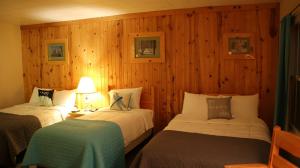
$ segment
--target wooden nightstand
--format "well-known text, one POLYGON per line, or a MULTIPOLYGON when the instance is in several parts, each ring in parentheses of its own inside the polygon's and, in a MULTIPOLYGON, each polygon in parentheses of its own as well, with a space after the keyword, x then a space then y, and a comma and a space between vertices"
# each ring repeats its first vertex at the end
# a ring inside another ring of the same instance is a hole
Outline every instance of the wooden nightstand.
POLYGON ((84 111, 81 111, 77 112, 73 112, 67 114, 69 115, 65 118, 69 119, 72 119, 86 115, 86 114, 90 114, 92 112, 84 111))

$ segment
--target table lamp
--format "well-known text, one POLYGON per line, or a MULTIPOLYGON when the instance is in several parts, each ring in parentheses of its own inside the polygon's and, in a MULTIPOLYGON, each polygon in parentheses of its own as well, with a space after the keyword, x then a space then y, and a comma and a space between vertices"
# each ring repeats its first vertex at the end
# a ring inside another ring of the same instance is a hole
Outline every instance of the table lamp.
POLYGON ((92 100, 94 96, 93 96, 96 92, 96 88, 93 81, 90 77, 81 77, 81 78, 78 85, 77 90, 77 94, 83 95, 83 101, 81 96, 80 97, 80 104, 82 105, 81 108, 88 111, 90 111, 94 108, 92 106, 93 100, 92 100))

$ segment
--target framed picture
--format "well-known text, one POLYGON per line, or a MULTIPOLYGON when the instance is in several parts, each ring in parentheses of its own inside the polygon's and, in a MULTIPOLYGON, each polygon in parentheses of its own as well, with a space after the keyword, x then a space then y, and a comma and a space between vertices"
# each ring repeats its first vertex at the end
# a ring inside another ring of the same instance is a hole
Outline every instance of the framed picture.
POLYGON ((145 63, 147 62, 160 63, 164 62, 165 58, 165 40, 164 33, 162 32, 149 32, 145 33, 135 33, 129 34, 129 41, 130 39, 129 45, 130 53, 129 51, 131 63, 145 63))
POLYGON ((229 54, 250 54, 250 38, 248 37, 229 37, 228 41, 229 45, 228 48, 229 46, 228 50, 229 54))
POLYGON ((47 40, 45 45, 46 53, 45 52, 46 58, 46 62, 51 63, 63 63, 67 62, 68 58, 68 48, 67 39, 57 39, 55 40, 47 40))
POLYGON ((224 55, 226 59, 255 59, 254 53, 254 43, 252 35, 248 33, 228 33, 224 35, 223 40, 223 45, 224 55))

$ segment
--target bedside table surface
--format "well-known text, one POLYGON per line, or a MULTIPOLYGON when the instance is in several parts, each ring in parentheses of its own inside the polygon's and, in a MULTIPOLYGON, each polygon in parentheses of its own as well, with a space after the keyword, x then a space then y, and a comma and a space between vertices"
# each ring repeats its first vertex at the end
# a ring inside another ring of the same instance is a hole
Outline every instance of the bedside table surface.
POLYGON ((85 115, 88 114, 93 113, 93 112, 81 110, 82 111, 75 112, 71 112, 68 114, 81 114, 85 115))
POLYGON ((83 116, 89 114, 90 114, 94 112, 86 111, 80 111, 78 112, 71 112, 67 114, 69 115, 65 118, 75 118, 83 116))

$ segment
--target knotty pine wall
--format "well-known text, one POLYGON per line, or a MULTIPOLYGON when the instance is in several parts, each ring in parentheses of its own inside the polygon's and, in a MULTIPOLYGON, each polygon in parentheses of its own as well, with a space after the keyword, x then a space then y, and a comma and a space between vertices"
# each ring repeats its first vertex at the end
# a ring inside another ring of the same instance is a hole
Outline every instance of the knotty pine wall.
POLYGON ((206 7, 134 14, 57 23, 22 26, 22 44, 25 96, 28 101, 34 86, 56 88, 75 89, 81 76, 91 76, 94 80, 98 89, 105 97, 101 103, 103 106, 108 104, 107 93, 109 85, 119 88, 143 86, 146 90, 155 85, 156 93, 156 100, 154 120, 156 129, 161 129, 177 114, 181 112, 182 105, 181 90, 198 93, 209 93, 260 94, 260 117, 271 126, 273 117, 278 49, 279 4, 262 4, 258 5, 229 6, 219 7, 206 7), (162 63, 153 63, 131 64, 128 53, 128 34, 136 32, 155 32, 160 31, 165 32, 166 42, 166 61, 162 63), (225 59, 223 52, 223 34, 230 33, 254 33, 255 59, 225 59), (54 65, 45 63, 45 40, 64 38, 68 40, 69 60, 68 64, 54 65))

